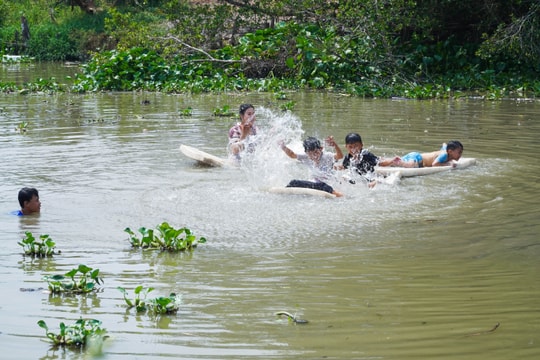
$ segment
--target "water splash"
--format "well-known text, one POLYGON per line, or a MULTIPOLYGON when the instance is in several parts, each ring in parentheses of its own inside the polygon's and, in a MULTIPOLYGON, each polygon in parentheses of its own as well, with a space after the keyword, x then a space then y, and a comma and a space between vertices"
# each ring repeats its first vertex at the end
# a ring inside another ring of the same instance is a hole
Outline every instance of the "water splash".
MULTIPOLYGON (((258 134, 250 141, 256 144, 252 151, 244 151, 241 155, 242 160, 241 167, 245 173, 252 188, 262 190, 278 186, 286 186, 291 179, 312 179, 317 172, 289 158, 280 147, 280 143, 284 142, 289 148, 298 153, 303 153, 302 141, 305 136, 301 120, 289 111, 285 112, 276 112, 260 106, 257 110, 258 134)), ((343 171, 334 171, 328 183, 338 191, 353 194, 366 195, 368 181, 354 170, 356 162, 362 161, 363 154, 353 160, 353 166, 343 171)), ((327 150, 333 152, 333 148, 327 150)))
POLYGON ((259 132, 254 139, 257 145, 253 152, 243 152, 241 167, 245 172, 252 187, 259 189, 263 189, 275 186, 285 186, 292 178, 307 178, 308 172, 286 156, 280 146, 280 142, 285 142, 289 147, 295 151, 303 151, 302 144, 302 137, 304 133, 300 119, 289 111, 285 112, 275 112, 269 109, 262 107, 257 109, 257 120, 259 132))

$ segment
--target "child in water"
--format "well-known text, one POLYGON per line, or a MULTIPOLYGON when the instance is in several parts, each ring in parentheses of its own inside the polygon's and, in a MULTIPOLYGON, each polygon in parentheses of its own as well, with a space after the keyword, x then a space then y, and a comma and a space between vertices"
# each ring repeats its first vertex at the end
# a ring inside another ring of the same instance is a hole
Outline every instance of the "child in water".
MULTIPOLYGON (((390 166, 395 159, 384 159, 377 156, 363 148, 363 144, 361 136, 357 133, 349 133, 345 138, 345 146, 348 152, 345 156, 341 165, 335 167, 339 170, 352 168, 362 179, 366 180, 370 188, 374 187, 376 183, 375 166, 390 166)), ((354 180, 350 180, 351 183, 354 183, 354 180)))
POLYGON ((25 187, 19 190, 18 199, 21 209, 13 212, 14 215, 21 216, 33 214, 40 213, 41 203, 39 199, 39 194, 37 188, 31 188, 25 187))
POLYGON ((313 180, 294 180, 290 181, 287 187, 292 187, 309 188, 324 191, 339 196, 343 195, 327 183, 332 178, 333 166, 335 161, 343 157, 342 151, 334 140, 332 136, 326 138, 326 143, 331 146, 336 150, 335 154, 324 151, 319 140, 314 137, 309 137, 303 141, 303 145, 305 154, 297 154, 289 148, 282 142, 280 145, 283 151, 291 158, 299 160, 302 163, 308 165, 312 169, 313 175, 313 180))
POLYGON ((248 150, 252 151, 254 146, 250 138, 257 135, 257 127, 255 124, 256 119, 254 106, 246 103, 239 106, 239 115, 240 121, 231 128, 228 133, 229 142, 228 143, 228 151, 231 157, 236 160, 240 160, 240 153, 248 148, 248 150))

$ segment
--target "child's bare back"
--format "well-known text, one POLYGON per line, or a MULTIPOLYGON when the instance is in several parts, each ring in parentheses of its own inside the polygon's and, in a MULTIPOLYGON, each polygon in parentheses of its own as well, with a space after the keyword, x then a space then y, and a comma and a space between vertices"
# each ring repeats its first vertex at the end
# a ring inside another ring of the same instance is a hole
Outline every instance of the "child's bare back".
POLYGON ((435 151, 428 153, 422 153, 422 163, 423 167, 431 167, 433 164, 435 160, 443 151, 444 150, 438 150, 440 151, 435 151))

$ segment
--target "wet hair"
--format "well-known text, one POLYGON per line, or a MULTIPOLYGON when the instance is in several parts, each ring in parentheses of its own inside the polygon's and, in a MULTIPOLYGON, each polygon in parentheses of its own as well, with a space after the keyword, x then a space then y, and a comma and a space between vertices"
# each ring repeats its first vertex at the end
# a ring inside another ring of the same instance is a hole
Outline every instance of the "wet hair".
POLYGON ((347 144, 362 143, 362 141, 361 136, 357 133, 349 133, 345 138, 345 143, 347 144))
POLYGON ((317 138, 313 137, 308 137, 303 141, 303 145, 305 152, 313 151, 322 148, 320 141, 317 138))
POLYGON ((461 142, 456 140, 452 140, 447 143, 447 150, 454 150, 459 148, 462 150, 463 150, 463 146, 461 142))
POLYGON ((24 187, 19 191, 18 196, 18 200, 21 207, 22 208, 23 208, 26 201, 30 201, 33 197, 34 195, 39 198, 39 194, 37 189, 33 188, 24 187))
POLYGON ((253 108, 254 110, 254 106, 252 104, 244 103, 246 104, 241 104, 239 108, 239 114, 242 116, 248 109, 253 108))

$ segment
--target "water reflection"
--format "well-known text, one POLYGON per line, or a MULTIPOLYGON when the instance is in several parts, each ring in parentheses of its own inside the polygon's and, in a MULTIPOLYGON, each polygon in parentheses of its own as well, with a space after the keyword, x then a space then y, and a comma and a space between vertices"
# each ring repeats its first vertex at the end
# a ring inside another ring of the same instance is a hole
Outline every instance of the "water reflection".
POLYGON ((83 317, 99 318, 111 336, 104 346, 104 358, 301 358, 402 358, 534 359, 539 354, 534 305, 540 295, 538 221, 539 168, 529 157, 539 151, 538 102, 424 101, 367 100, 315 93, 290 94, 297 104, 293 114, 281 113, 270 95, 259 94, 199 96, 129 93, 121 94, 0 96, 1 204, 4 250, 0 256, 0 281, 5 294, 0 299, 0 345, 10 353, 36 358, 85 358, 75 352, 50 350, 36 321, 43 318, 51 327, 83 317), (366 148, 378 155, 393 155, 415 150, 429 150, 454 137, 465 145, 464 156, 477 157, 478 166, 437 175, 405 179, 398 185, 369 189, 360 186, 344 188, 345 198, 331 200, 267 193, 266 187, 282 184, 305 171, 283 156, 272 137, 263 140, 264 153, 238 169, 201 167, 179 154, 178 145, 185 143, 225 157, 226 131, 236 119, 212 117, 213 108, 243 103, 247 98, 257 106, 260 127, 296 141, 305 136, 334 136, 342 146, 347 132, 360 131, 366 148), (164 221, 174 226, 186 226, 209 241, 190 254, 173 254, 131 250, 124 228, 152 227, 164 221), (101 292, 84 296, 51 296, 40 291, 23 291, 19 289, 45 287, 43 275, 68 271, 82 263, 101 270, 105 283, 101 292), (155 287, 154 296, 181 293, 184 306, 176 316, 151 317, 127 311, 118 285, 131 292, 139 285, 155 287), (63 253, 50 259, 24 259, 17 242, 26 231, 49 234, 63 253), (39 188, 43 213, 38 217, 16 218, 6 214, 17 208, 16 193, 22 185, 39 188), (275 316, 275 311, 289 311, 309 320, 308 326, 297 326, 275 316), (13 129, 22 120, 30 122, 26 136, 13 129), (470 337, 465 335, 490 329, 498 322, 502 325, 493 333, 470 337), (180 109, 190 106, 194 111, 191 117, 180 116, 180 109))

